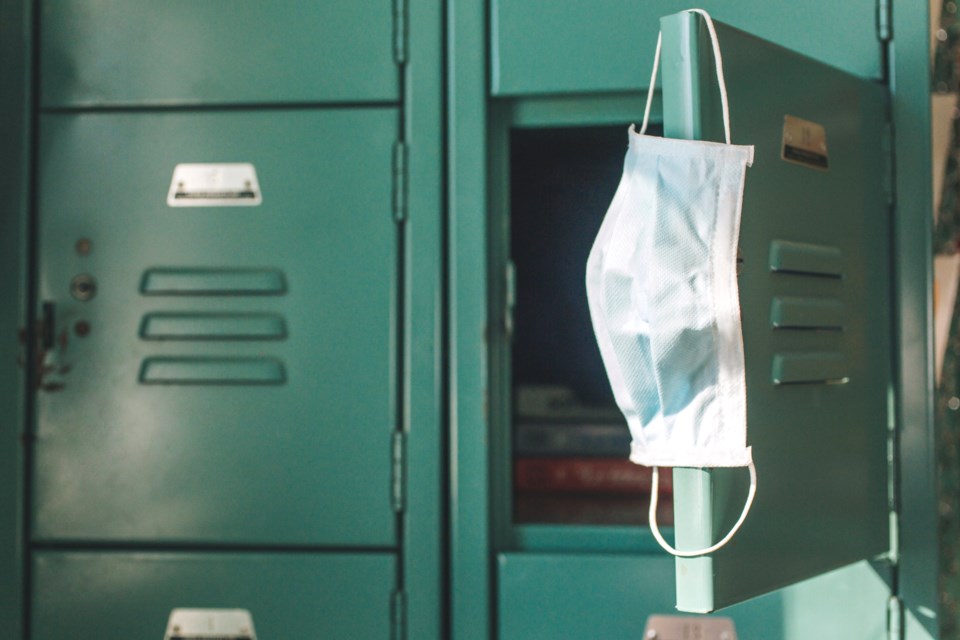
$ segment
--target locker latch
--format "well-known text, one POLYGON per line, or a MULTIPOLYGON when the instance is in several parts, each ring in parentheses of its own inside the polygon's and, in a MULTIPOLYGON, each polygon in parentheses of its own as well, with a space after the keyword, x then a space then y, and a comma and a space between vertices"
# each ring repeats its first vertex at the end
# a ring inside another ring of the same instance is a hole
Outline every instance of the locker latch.
POLYGON ((40 309, 41 314, 35 326, 35 341, 32 349, 27 343, 28 331, 22 328, 19 333, 21 352, 17 360, 20 367, 26 369, 27 359, 32 357, 35 368, 36 387, 42 391, 53 392, 62 390, 65 386, 61 377, 71 371, 72 365, 63 362, 62 357, 69 343, 69 336, 66 330, 57 331, 56 306, 54 302, 43 302, 40 309))

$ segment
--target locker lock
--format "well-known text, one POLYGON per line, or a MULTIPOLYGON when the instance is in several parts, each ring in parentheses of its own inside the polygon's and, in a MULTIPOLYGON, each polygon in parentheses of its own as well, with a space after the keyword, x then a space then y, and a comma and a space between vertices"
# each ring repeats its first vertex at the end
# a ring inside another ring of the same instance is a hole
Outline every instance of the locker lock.
POLYGON ((93 277, 87 274, 81 274, 76 276, 71 280, 70 287, 71 294, 77 301, 90 301, 96 294, 96 282, 93 277))

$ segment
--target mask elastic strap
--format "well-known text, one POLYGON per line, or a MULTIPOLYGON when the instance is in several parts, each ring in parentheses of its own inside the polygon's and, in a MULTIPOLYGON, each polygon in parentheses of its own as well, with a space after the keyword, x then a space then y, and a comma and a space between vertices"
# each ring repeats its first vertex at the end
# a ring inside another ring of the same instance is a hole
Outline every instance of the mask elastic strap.
MULTIPOLYGON (((701 9, 690 9, 686 11, 701 15, 705 20, 711 39, 717 74, 717 79, 720 91, 725 138, 727 144, 731 144, 729 109, 726 85, 723 70, 722 58, 718 39, 712 19, 707 12, 701 9)), ((657 40, 654 61, 642 125, 639 133, 644 134, 647 128, 660 60, 662 41, 662 33, 660 33, 657 40)))
POLYGON ((741 514, 736 523, 723 539, 708 548, 691 551, 679 551, 668 544, 659 531, 656 516, 659 493, 659 467, 653 467, 652 478, 651 498, 649 512, 649 526, 655 538, 662 548, 671 554, 678 557, 696 557, 710 554, 715 552, 727 544, 742 526, 751 508, 756 494, 757 484, 757 476, 754 462, 749 463, 750 485, 745 505, 741 514))

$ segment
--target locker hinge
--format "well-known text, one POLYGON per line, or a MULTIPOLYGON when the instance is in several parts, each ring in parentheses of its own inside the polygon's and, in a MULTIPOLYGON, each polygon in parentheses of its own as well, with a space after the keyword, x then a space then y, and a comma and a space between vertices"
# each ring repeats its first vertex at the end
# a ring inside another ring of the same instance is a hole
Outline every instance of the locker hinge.
POLYGON ((393 640, 403 640, 406 636, 406 599, 405 592, 401 590, 396 590, 391 595, 391 607, 392 629, 391 636, 393 640))
POLYGON ((903 636, 903 605, 901 600, 896 596, 891 596, 888 601, 887 632, 887 636, 888 640, 902 640, 903 636))
POLYGON ((897 490, 898 464, 898 447, 896 409, 896 395, 893 386, 888 386, 887 399, 887 421, 888 437, 887 448, 888 480, 887 487, 889 516, 888 520, 889 532, 889 551, 886 559, 895 566, 899 561, 899 508, 897 490))
POLYGON ((394 0, 393 5, 394 29, 394 58, 396 63, 401 65, 407 63, 408 21, 408 0, 394 0))
POLYGON ((891 23, 892 17, 891 0, 877 0, 877 25, 878 39, 882 42, 889 42, 892 38, 892 30, 891 23))
POLYGON ((514 263, 509 259, 506 263, 504 271, 504 329, 508 339, 512 338, 515 328, 516 287, 516 271, 514 263))
POLYGON ((392 460, 391 483, 391 494, 392 506, 395 512, 399 513, 404 511, 406 494, 405 481, 406 454, 405 433, 398 431, 393 433, 391 456, 392 460))
POLYGON ((402 222, 406 220, 407 214, 407 145, 404 141, 399 141, 394 144, 393 153, 393 211, 394 219, 398 222, 402 222))

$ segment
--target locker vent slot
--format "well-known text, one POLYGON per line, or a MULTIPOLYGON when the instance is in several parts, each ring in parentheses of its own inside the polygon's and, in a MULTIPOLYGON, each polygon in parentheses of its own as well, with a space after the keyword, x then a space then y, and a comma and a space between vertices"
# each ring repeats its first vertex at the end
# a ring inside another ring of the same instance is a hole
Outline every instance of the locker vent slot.
POLYGON ((772 376, 774 384, 779 385, 812 384, 846 384, 849 380, 847 373, 848 369, 846 361, 842 354, 838 353, 826 352, 822 353, 795 353, 787 354, 779 353, 774 355, 772 376))
POLYGON ((803 243, 780 240, 776 240, 771 243, 770 258, 770 269, 775 272, 816 276, 832 278, 843 278, 843 255, 839 247, 803 243))
POLYGON ((151 357, 144 360, 140 370, 139 379, 142 384, 175 385, 270 385, 283 384, 286 380, 286 371, 283 362, 275 358, 266 357, 250 358, 177 357, 151 357))
POLYGON ((281 271, 274 269, 198 269, 154 268, 146 271, 141 282, 141 293, 145 295, 173 296, 220 295, 226 296, 245 295, 280 295, 286 293, 286 279, 281 271))
POLYGON ((825 298, 778 296, 773 299, 771 307, 771 324, 776 329, 822 330, 836 331, 843 330, 844 307, 841 301, 836 299, 825 298))
POLYGON ((150 313, 145 316, 141 324, 140 333, 141 338, 149 340, 279 340, 286 337, 286 323, 282 316, 272 313, 150 313))

